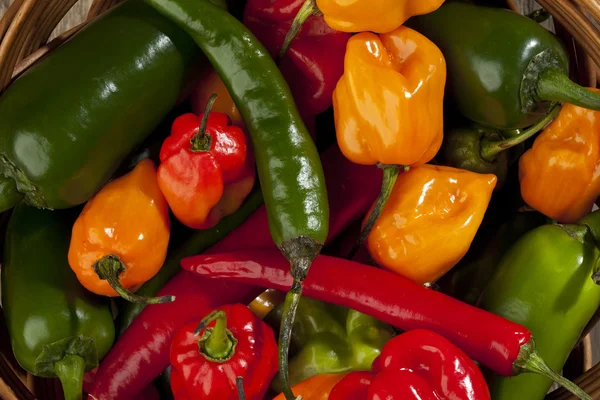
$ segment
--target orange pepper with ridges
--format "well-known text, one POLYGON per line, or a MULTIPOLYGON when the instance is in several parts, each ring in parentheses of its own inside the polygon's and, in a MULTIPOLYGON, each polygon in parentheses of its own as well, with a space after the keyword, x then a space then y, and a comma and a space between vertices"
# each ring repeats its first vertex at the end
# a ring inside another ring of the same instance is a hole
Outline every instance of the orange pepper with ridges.
MULTIPOLYGON (((338 382, 348 374, 319 374, 321 375, 316 375, 292 387, 293 392, 296 396, 300 396, 304 400, 327 400, 330 393, 338 382)), ((284 400, 286 399, 283 393, 281 393, 272 400, 284 400)))
POLYGON ((174 300, 171 296, 156 298, 139 297, 130 291, 152 278, 160 269, 165 259, 170 236, 170 223, 167 203, 158 186, 155 165, 149 158, 139 162, 131 172, 105 185, 85 206, 73 226, 68 256, 70 266, 83 286, 96 294, 108 296, 120 296, 129 301, 147 303, 161 303, 174 300))
POLYGON ((366 242, 367 248, 372 258, 380 265, 421 284, 434 282, 451 269, 467 252, 482 221, 490 201, 497 179, 493 174, 479 174, 465 170, 442 166, 423 165, 400 175, 382 212, 366 242))
MULTIPOLYGON (((558 116, 536 139, 532 147, 521 158, 519 164, 519 177, 522 197, 527 204, 541 213, 562 223, 574 223, 591 211, 594 202, 600 194, 600 112, 586 109, 570 104, 564 104, 558 116)), ((600 93, 600 89, 590 88, 588 89, 600 93)))

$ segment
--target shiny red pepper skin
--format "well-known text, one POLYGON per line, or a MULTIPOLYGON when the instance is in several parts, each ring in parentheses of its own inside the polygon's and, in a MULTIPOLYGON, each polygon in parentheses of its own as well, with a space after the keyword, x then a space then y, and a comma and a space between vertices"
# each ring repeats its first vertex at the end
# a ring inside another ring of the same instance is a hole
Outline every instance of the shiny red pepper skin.
POLYGON ((199 341, 209 329, 215 330, 215 320, 196 335, 195 330, 199 323, 193 322, 180 329, 174 337, 170 352, 171 372, 171 386, 176 400, 238 400, 239 396, 236 384, 236 377, 242 377, 246 400, 262 400, 272 379, 278 370, 277 357, 277 343, 272 329, 252 312, 246 305, 232 304, 218 308, 226 314, 226 328, 236 340, 232 355, 225 360, 209 360, 200 350, 199 341))
POLYGON ((374 371, 370 373, 351 373, 342 379, 334 388, 329 396, 329 400, 348 400, 342 395, 352 391, 352 386, 356 387, 352 394, 356 400, 373 400, 377 399, 396 400, 490 400, 490 393, 482 373, 472 360, 462 351, 443 337, 429 330, 416 329, 397 336, 386 343, 380 355, 374 362, 374 371), (369 386, 364 384, 370 380, 369 386))
MULTIPOLYGON (((336 85, 343 73, 344 59, 346 44, 351 35, 331 29, 325 22, 322 16, 312 16, 306 21, 285 55, 281 60, 279 66, 282 73, 289 85, 298 108, 304 118, 318 114, 332 106, 332 95, 336 85)), ((293 20, 305 0, 248 0, 244 13, 243 22, 263 44, 273 57, 277 56, 293 20)))
MULTIPOLYGON (((232 302, 249 302, 262 291, 256 287, 223 282, 219 283, 182 271, 171 279, 157 295, 176 295, 176 302, 145 308, 132 323, 101 362, 91 393, 99 400, 128 400, 149 384, 169 366, 169 349, 175 332, 185 324, 203 318, 213 308, 232 302)), ((382 174, 380 170, 352 163, 345 158, 335 145, 322 154, 322 163, 327 180, 329 200, 337 206, 331 208, 330 217, 329 241, 335 238, 350 225, 364 216, 375 200, 381 186, 382 174)), ((239 227, 205 253, 215 253, 255 248, 267 248, 277 250, 271 238, 265 208, 261 207, 239 227)))
MULTIPOLYGON (((314 260, 312 272, 304 283, 304 295, 319 300, 351 308, 404 330, 427 329, 442 335, 460 348, 471 357, 501 375, 510 376, 514 374, 513 363, 518 359, 521 348, 532 340, 531 332, 525 327, 432 290, 391 272, 363 265, 352 261, 321 255, 314 260)), ((181 264, 184 269, 205 277, 233 282, 251 284, 283 291, 288 290, 292 284, 292 277, 287 271, 288 265, 284 257, 274 250, 253 250, 242 252, 195 256, 183 259, 181 264)))
POLYGON ((160 152, 160 164, 157 174, 159 186, 175 216, 184 224, 193 229, 208 229, 213 227, 224 217, 233 213, 239 208, 254 185, 255 175, 254 158, 245 133, 238 127, 230 125, 230 119, 225 113, 209 112, 205 131, 202 135, 198 134, 203 114, 197 116, 192 113, 181 115, 174 121, 170 136, 165 139, 160 152))

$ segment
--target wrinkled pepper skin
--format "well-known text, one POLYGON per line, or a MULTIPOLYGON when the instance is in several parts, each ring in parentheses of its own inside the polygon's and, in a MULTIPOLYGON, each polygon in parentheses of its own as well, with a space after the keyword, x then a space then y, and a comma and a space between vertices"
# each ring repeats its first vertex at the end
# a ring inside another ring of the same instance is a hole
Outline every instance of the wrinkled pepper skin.
POLYGON ((345 57, 344 74, 338 83, 333 95, 334 112, 338 144, 346 157, 356 163, 366 165, 382 164, 387 165, 421 165, 430 161, 440 149, 443 137, 443 102, 446 71, 444 56, 434 44, 418 32, 405 27, 401 27, 391 33, 378 35, 365 32, 357 34, 349 40, 345 57))
POLYGON ((502 129, 522 128, 533 124, 550 109, 551 103, 542 101, 526 107, 520 96, 524 74, 531 62, 538 54, 549 51, 555 56, 552 66, 565 73, 568 72, 568 56, 559 40, 551 33, 534 21, 511 11, 504 9, 479 6, 457 2, 447 2, 437 10, 431 13, 410 19, 406 24, 427 36, 431 40, 440 48, 446 59, 448 71, 448 95, 467 118, 482 125, 502 129))
POLYGON ((319 9, 324 15, 325 20, 329 26, 336 30, 344 32, 357 32, 370 31, 378 33, 386 33, 396 29, 412 16, 424 14, 434 11, 443 4, 445 0, 379 0, 376 5, 370 0, 357 0, 353 1, 337 0, 316 0, 319 9))
MULTIPOLYGON (((329 395, 336 384, 342 380, 347 374, 320 374, 312 377, 293 386, 292 390, 297 396, 301 396, 303 400, 328 400, 329 395)), ((286 399, 283 393, 275 397, 273 400, 284 400, 286 399)))
POLYGON ((65 355, 65 351, 80 355, 86 361, 85 370, 93 369, 113 345, 115 333, 114 325, 108 301, 91 293, 82 287, 69 267, 67 256, 72 223, 76 215, 72 210, 50 212, 21 204, 14 208, 8 225, 4 247, 4 258, 1 270, 2 292, 2 305, 14 355, 20 366, 34 375, 44 377, 57 377, 54 362, 61 360, 65 355))
MULTIPOLYGON (((301 298, 298 313, 293 328, 289 369, 291 385, 295 385, 315 375, 341 373, 352 371, 368 370, 375 359, 380 353, 387 341, 395 335, 392 327, 362 313, 343 307, 325 303, 308 298, 301 298)), ((283 304, 279 304, 268 315, 265 320, 272 327, 278 331, 280 324, 283 304)), ((282 392, 282 385, 278 375, 273 381, 271 386, 275 392, 282 392)))
MULTIPOLYGON (((86 202, 106 183, 124 158, 147 137, 176 103, 194 64, 200 60, 200 53, 192 40, 174 24, 140 0, 132 0, 119 5, 87 26, 73 38, 52 52, 22 76, 0 96, 0 172, 17 180, 18 190, 25 194, 25 200, 36 207, 56 209, 69 208, 86 202), (127 33, 123 34, 124 25, 127 33)), ((1 197, 10 195, 2 192, 1 197)))
POLYGON ((170 235, 170 223, 167 203, 158 186, 155 165, 151 160, 145 159, 138 164, 133 171, 109 183, 86 204, 73 226, 71 241, 68 251, 69 264, 83 286, 95 293, 107 296, 120 296, 108 280, 100 278, 95 268, 97 262, 111 256, 117 256, 124 268, 123 272, 116 275, 119 282, 125 289, 132 289, 153 277, 161 267, 165 259, 170 235))
MULTIPOLYGON (((303 24, 302 28, 291 44, 285 55, 279 61, 279 68, 289 85, 299 110, 305 120, 309 117, 323 112, 332 105, 332 94, 339 79, 343 73, 346 44, 350 38, 350 34, 334 30, 327 25, 322 16, 313 15, 303 24)), ((277 56, 280 51, 287 33, 296 15, 304 3, 304 0, 249 0, 245 6, 243 22, 264 45, 273 57, 277 56)))
MULTIPOLYGON (((586 109, 569 104, 564 104, 557 118, 536 138, 532 147, 519 160, 519 177, 522 197, 529 206, 562 223, 571 223, 577 221, 591 211, 593 204, 600 194, 600 174, 596 173, 600 165, 600 112, 586 109)), ((599 93, 600 89, 589 89, 599 93)))
MULTIPOLYGON (((594 212, 579 224, 565 225, 545 225, 528 232, 505 254, 483 295, 482 307, 509 320, 526 326, 535 337, 537 351, 556 372, 561 370, 584 328, 600 304, 600 287, 592 279, 600 259, 600 251, 595 243, 597 237, 592 232, 598 232, 600 213, 594 212)), ((493 400, 527 400, 542 399, 552 384, 551 380, 532 374, 524 374, 517 377, 507 378, 493 376, 489 382, 493 400)))
POLYGON ((420 167, 416 167, 400 175, 383 210, 366 242, 366 246, 371 256, 379 265, 421 284, 434 282, 456 265, 467 252, 483 219, 497 181, 496 176, 489 174, 479 174, 464 170, 442 166, 425 165, 420 167))

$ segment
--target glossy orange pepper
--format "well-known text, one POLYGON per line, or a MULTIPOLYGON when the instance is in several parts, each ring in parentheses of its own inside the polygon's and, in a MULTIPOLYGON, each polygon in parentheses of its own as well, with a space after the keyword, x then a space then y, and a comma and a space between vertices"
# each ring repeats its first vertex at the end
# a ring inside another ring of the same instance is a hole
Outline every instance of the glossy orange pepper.
POLYGON ((333 29, 344 32, 359 32, 370 31, 378 33, 384 33, 392 31, 406 22, 410 17, 429 13, 435 11, 443 4, 445 0, 378 0, 374 3, 374 0, 316 0, 317 6, 322 13, 327 24, 333 29))
POLYGON ((370 255, 380 265, 421 284, 434 282, 452 268, 467 252, 484 216, 497 181, 496 176, 491 174, 478 174, 465 170, 442 166, 424 165, 413 169, 399 176, 389 198, 366 243, 370 255))
POLYGON ((167 203, 157 184, 156 167, 149 158, 139 162, 131 172, 105 185, 85 206, 73 226, 68 258, 70 266, 83 286, 96 294, 108 296, 121 296, 128 300, 138 302, 162 302, 174 300, 170 297, 150 299, 137 296, 129 291, 153 277, 161 267, 165 259, 170 235, 170 223, 167 203))
MULTIPOLYGON (((338 382, 348 374, 322 374, 320 375, 316 375, 292 387, 294 395, 302 397, 302 400, 327 400, 331 391, 338 382)), ((284 400, 286 399, 283 393, 281 393, 272 400, 284 400)))
POLYGON ((384 164, 411 166, 426 164, 433 158, 440 148, 443 137, 443 103, 446 74, 445 60, 440 50, 428 39, 419 33, 407 27, 401 27, 388 34, 359 33, 350 39, 347 46, 344 74, 338 83, 333 95, 334 110, 338 144, 346 157, 356 163, 365 165, 384 164))
MULTIPOLYGON (((600 112, 586 109, 569 104, 564 104, 558 116, 536 139, 532 147, 520 158, 519 171, 521 194, 527 204, 545 215, 562 223, 574 223, 591 211, 594 202, 600 194, 600 112)), ((599 93, 600 89, 588 88, 599 93)))
POLYGON ((201 115, 205 112, 208 102, 212 95, 216 93, 217 97, 212 107, 212 112, 226 114, 230 119, 232 125, 240 128, 245 129, 245 124, 225 85, 216 71, 212 68, 207 68, 200 72, 200 77, 198 82, 195 86, 190 97, 190 101, 193 113, 197 115, 201 115))

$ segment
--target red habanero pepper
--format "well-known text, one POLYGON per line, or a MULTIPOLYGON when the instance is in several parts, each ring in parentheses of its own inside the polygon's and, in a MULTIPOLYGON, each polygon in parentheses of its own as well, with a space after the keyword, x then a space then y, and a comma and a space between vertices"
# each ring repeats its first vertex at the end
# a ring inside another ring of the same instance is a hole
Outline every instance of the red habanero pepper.
POLYGON ((179 221, 191 228, 198 229, 208 229, 214 227, 222 218, 235 212, 241 205, 254 186, 255 176, 254 160, 252 150, 248 143, 247 136, 240 127, 230 125, 230 118, 225 114, 210 111, 217 95, 212 96, 203 115, 197 116, 192 113, 182 115, 174 121, 170 136, 165 139, 160 152, 160 165, 158 169, 158 184, 172 211, 179 221))
POLYGON ((353 372, 345 376, 331 391, 328 400, 372 400, 376 399, 399 400, 490 400, 490 393, 482 373, 473 361, 460 349, 443 337, 429 330, 416 329, 397 336, 389 341, 373 364, 373 372, 353 372))
POLYGON ((198 324, 193 322, 180 329, 175 336, 170 352, 171 372, 171 387, 176 400, 202 400, 206 399, 239 400, 236 378, 241 377, 243 381, 246 400, 262 400, 272 379, 278 370, 277 343, 272 329, 252 312, 245 304, 230 304, 212 312, 198 324))
MULTIPOLYGON (((390 272, 342 259, 320 255, 313 261, 314 269, 304 283, 304 295, 319 300, 351 308, 406 331, 417 329, 428 329, 443 336, 459 347, 468 355, 500 375, 514 376, 524 372, 538 373, 562 385, 575 386, 571 382, 554 372, 536 352, 533 336, 527 328, 496 315, 477 308, 413 282, 408 279, 390 272)), ((287 269, 288 265, 284 257, 274 250, 252 250, 233 253, 226 253, 215 255, 199 255, 183 259, 181 264, 184 269, 204 277, 254 285, 284 291, 291 287, 293 280, 287 269)))
MULTIPOLYGON (((165 293, 174 294, 178 299, 174 302, 145 308, 132 323, 101 362, 98 371, 95 375, 91 393, 96 399, 109 400, 129 400, 165 370, 169 364, 169 348, 176 331, 187 323, 199 320, 212 309, 228 303, 249 303, 263 290, 250 286, 209 280, 181 270, 163 288, 157 295, 165 293)), ((352 163, 345 158, 335 145, 322 154, 323 169, 327 180, 329 200, 337 206, 331 208, 328 243, 354 222, 359 221, 369 209, 377 196, 383 175, 380 170, 352 163), (362 185, 355 184, 362 181, 362 185)), ((212 253, 257 248, 268 248, 276 250, 270 235, 265 207, 261 207, 241 225, 205 253, 212 253)))
MULTIPOLYGON (((322 16, 311 16, 306 22, 286 53, 280 60, 279 68, 289 85, 296 103, 301 114, 305 118, 322 113, 332 105, 332 95, 336 85, 343 73, 346 44, 350 37, 349 33, 340 32, 332 29, 326 24, 322 16)), ((248 0, 244 13, 243 22, 263 44, 273 57, 277 57, 286 36, 296 15, 302 6, 305 0, 248 0)))

